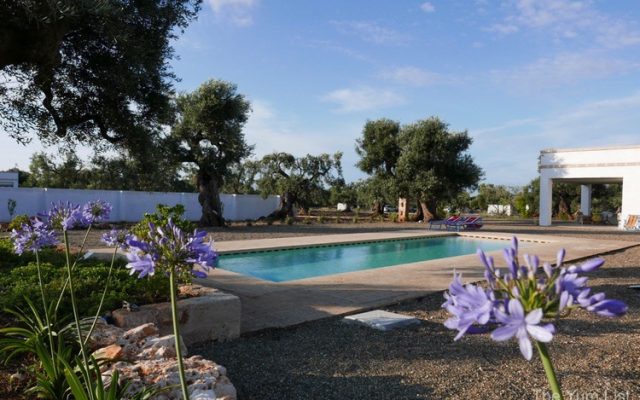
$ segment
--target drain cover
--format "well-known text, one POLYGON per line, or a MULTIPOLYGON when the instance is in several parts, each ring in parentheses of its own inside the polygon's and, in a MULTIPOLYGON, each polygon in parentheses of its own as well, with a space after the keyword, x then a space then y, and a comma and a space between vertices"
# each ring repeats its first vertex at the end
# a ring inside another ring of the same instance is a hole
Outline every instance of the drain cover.
POLYGON ((344 317, 344 322, 349 323, 354 323, 364 325, 382 331, 388 331, 394 329, 407 327, 412 325, 416 325, 420 324, 420 320, 414 317, 395 313, 388 312, 383 310, 375 310, 367 312, 344 317))

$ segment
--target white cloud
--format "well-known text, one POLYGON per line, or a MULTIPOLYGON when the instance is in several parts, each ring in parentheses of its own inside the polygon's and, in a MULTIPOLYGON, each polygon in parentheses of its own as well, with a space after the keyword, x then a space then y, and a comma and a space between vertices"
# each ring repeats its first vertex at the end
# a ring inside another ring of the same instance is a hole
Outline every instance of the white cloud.
POLYGON ((322 97, 322 101, 335 103, 338 107, 335 111, 343 113, 366 111, 397 106, 405 103, 405 99, 400 95, 394 91, 383 89, 376 89, 366 86, 354 89, 348 88, 335 90, 322 97))
POLYGON ((611 16, 596 9, 593 2, 589 1, 561 0, 513 0, 506 2, 509 12, 502 22, 492 24, 486 30, 502 34, 510 34, 521 31, 526 28, 553 35, 556 40, 569 40, 574 41, 582 39, 585 44, 598 46, 611 49, 640 44, 640 33, 635 24, 625 19, 611 16))
POLYGON ((258 0, 207 0, 217 18, 228 21, 235 25, 243 27, 248 26, 253 24, 252 10, 257 6, 258 0))
POLYGON ((528 92, 537 91, 541 88, 549 88, 575 84, 581 81, 606 78, 610 76, 623 74, 640 69, 640 62, 613 58, 601 52, 590 51, 586 52, 563 53, 550 57, 543 57, 529 64, 505 70, 493 70, 492 74, 495 81, 506 84, 511 90, 528 92))
POLYGON ((440 84, 446 84, 455 83, 456 79, 448 76, 413 66, 405 66, 383 71, 380 75, 383 79, 391 80, 401 84, 412 86, 430 86, 440 84))
POLYGON ((637 128, 640 124, 640 113, 635 112, 640 108, 640 91, 627 96, 593 101, 565 109, 559 110, 552 114, 506 121, 496 126, 468 130, 475 140, 471 150, 476 162, 486 170, 486 182, 502 184, 524 184, 537 175, 537 162, 539 151, 545 148, 564 148, 591 147, 638 144, 638 132, 637 128))
POLYGON ((331 24, 335 26, 338 31, 344 34, 356 36, 357 37, 364 41, 380 45, 397 45, 395 46, 405 45, 410 41, 410 37, 407 35, 396 31, 392 29, 370 21, 331 21, 331 24))
POLYGON ((351 58, 370 63, 372 62, 371 58, 367 56, 362 53, 347 47, 335 43, 331 41, 325 40, 305 40, 303 45, 313 48, 317 48, 327 50, 345 55, 351 58))
POLYGON ((431 13, 435 12, 435 6, 430 2, 425 2, 420 5, 420 9, 426 13, 431 13))
POLYGON ((519 27, 512 23, 497 23, 492 25, 485 29, 486 30, 490 32, 494 32, 505 35, 517 32, 519 31, 519 27))

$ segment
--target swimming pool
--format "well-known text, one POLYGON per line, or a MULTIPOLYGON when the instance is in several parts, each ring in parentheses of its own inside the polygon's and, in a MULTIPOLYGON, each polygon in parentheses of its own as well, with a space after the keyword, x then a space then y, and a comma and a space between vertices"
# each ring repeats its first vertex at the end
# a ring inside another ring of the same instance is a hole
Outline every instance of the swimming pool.
POLYGON ((273 282, 280 282, 391 266, 463 255, 474 254, 479 247, 488 252, 506 247, 505 241, 469 238, 455 236, 450 237, 425 238, 383 241, 364 243, 321 246, 279 250, 229 254, 221 254, 218 263, 219 268, 273 282))

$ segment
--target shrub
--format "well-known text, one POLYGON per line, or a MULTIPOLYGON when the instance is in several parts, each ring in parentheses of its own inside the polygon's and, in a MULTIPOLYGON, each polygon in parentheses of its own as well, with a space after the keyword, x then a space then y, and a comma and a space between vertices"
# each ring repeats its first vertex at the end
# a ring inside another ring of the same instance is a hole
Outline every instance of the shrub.
POLYGON ((352 219, 352 222, 355 224, 359 223, 359 218, 357 214, 356 217, 355 215, 352 219))
MULTIPOLYGON (((34 254, 30 252, 27 252, 22 255, 15 254, 13 246, 9 238, 0 238, 0 271, 35 262, 36 259, 34 254)), ((64 254, 52 248, 40 250, 39 255, 41 262, 44 262, 59 265, 63 265, 65 262, 65 258, 64 254)))
POLYGON ((389 213, 389 219, 393 222, 398 222, 398 214, 395 212, 391 212, 393 213, 389 213))
POLYGON ((266 223, 269 227, 270 226, 273 224, 274 220, 272 217, 267 217, 266 219, 266 223))
POLYGON ((28 224, 30 219, 28 215, 24 214, 20 214, 22 215, 18 215, 12 219, 8 226, 8 230, 11 231, 15 229, 17 230, 20 229, 23 224, 28 224))
POLYGON ((131 229, 132 233, 139 237, 146 237, 149 230, 149 225, 150 223, 156 226, 165 226, 169 219, 184 232, 192 232, 195 227, 193 223, 184 219, 185 208, 182 204, 178 204, 172 207, 162 204, 158 204, 156 207, 156 212, 152 214, 145 213, 143 219, 131 229))
MULTIPOLYGON (((144 304, 169 300, 167 291, 168 279, 160 273, 146 279, 137 279, 129 274, 129 270, 124 268, 125 260, 116 261, 110 282, 109 289, 106 295, 103 310, 112 310, 120 307, 123 300, 137 304, 144 304)), ((9 307, 26 308, 27 304, 24 298, 35 299, 40 298, 36 266, 34 262, 16 267, 7 272, 0 275, 0 310, 9 307)), ((78 298, 83 300, 77 303, 80 316, 92 316, 96 311, 108 273, 109 263, 92 261, 79 263, 77 267, 74 282, 74 289, 78 298)), ((45 295, 51 299, 57 298, 67 278, 66 270, 59 264, 41 263, 41 271, 44 283, 45 295)), ((60 308, 60 315, 71 315, 72 311, 69 296, 63 296, 60 308)), ((36 307, 41 305, 36 301, 36 307)))
POLYGON ((296 220, 292 217, 291 216, 287 216, 285 219, 285 223, 288 225, 293 225, 295 221, 296 220))
POLYGON ((253 221, 251 220, 246 220, 245 223, 247 227, 251 227, 253 225, 253 221))

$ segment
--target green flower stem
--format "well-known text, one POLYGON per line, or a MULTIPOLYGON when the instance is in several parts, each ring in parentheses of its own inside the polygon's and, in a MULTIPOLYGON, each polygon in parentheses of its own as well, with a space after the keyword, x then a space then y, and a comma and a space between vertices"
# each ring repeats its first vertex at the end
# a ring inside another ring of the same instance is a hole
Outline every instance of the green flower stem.
POLYGON ((170 295, 172 311, 173 328, 176 351, 176 356, 178 365, 181 387, 184 400, 188 400, 189 396, 187 388, 182 357, 181 342, 179 331, 179 322, 177 306, 177 301, 175 275, 175 267, 170 267, 170 295))
MULTIPOLYGON (((93 225, 89 225, 86 232, 82 242, 81 243, 80 250, 77 257, 75 258, 74 262, 71 266, 72 272, 76 268, 78 260, 80 259, 80 255, 84 249, 87 239, 93 225)), ((64 296, 66 289, 69 284, 69 277, 67 277, 64 284, 59 296, 58 301, 57 299, 55 310, 57 315, 60 304, 64 296)), ((67 237, 66 231, 64 231, 65 241, 65 246, 67 254, 67 264, 69 264, 69 246, 67 242, 67 237)))
POLYGON ((545 344, 534 340, 534 342, 541 358, 546 375, 553 395, 553 400, 563 400, 563 397, 559 382, 558 381, 547 348, 545 344))
MULTIPOLYGON (((65 229, 63 233, 65 249, 67 273, 68 275, 67 279, 68 279, 71 302, 76 328, 76 332, 78 336, 78 340, 83 361, 85 367, 88 368, 90 367, 82 335, 80 324, 80 320, 76 304, 72 276, 72 267, 70 261, 70 250, 67 231, 65 229)), ((93 399, 93 388, 91 382, 88 381, 90 398, 93 399)))
POLYGON ((100 315, 109 285, 110 280, 118 249, 117 245, 112 256, 111 262, 106 280, 104 289, 94 318, 91 326, 84 341, 85 346, 89 342, 90 337, 94 330, 100 315))
POLYGON ((37 271, 38 277, 40 290, 42 299, 43 307, 43 311, 45 315, 45 319, 47 326, 47 335, 49 340, 51 357, 53 361, 55 358, 53 340, 52 328, 51 323, 49 317, 49 311, 47 305, 41 271, 38 251, 36 249, 35 254, 37 271))

